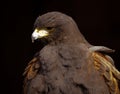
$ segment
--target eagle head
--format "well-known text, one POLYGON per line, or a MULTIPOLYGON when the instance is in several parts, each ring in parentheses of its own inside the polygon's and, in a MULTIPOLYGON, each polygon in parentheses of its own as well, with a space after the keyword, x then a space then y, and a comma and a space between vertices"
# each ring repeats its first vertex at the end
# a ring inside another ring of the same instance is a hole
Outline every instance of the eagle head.
POLYGON ((34 25, 34 32, 32 34, 32 42, 34 42, 36 40, 40 40, 47 41, 47 43, 53 42, 72 43, 80 43, 82 42, 87 43, 87 42, 84 38, 82 34, 80 32, 74 20, 69 16, 60 12, 49 12, 47 13, 42 15, 37 18, 34 25))

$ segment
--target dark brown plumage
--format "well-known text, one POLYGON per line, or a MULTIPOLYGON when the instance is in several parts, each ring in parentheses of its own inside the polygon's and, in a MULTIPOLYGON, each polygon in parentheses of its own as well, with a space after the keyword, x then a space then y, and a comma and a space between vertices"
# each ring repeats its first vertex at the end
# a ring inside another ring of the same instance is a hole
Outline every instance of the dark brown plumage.
POLYGON ((120 89, 118 85, 118 81, 120 81, 120 72, 115 68, 114 63, 111 57, 105 54, 100 53, 103 52, 113 52, 113 50, 103 46, 93 46, 88 43, 80 32, 76 24, 72 18, 62 13, 58 12, 50 12, 38 17, 35 23, 34 28, 36 29, 34 34, 32 34, 32 39, 33 41, 37 39, 38 39, 47 43, 46 44, 41 51, 40 50, 37 54, 30 62, 25 70, 24 75, 25 75, 24 90, 24 94, 120 94, 120 89), (43 34, 40 32, 45 32, 44 36, 39 34, 43 34))

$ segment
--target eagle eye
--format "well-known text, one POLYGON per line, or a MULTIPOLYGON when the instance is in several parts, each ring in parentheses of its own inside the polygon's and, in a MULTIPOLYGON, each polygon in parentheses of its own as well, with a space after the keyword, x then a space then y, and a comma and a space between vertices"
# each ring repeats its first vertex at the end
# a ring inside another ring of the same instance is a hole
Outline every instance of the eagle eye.
POLYGON ((52 27, 47 27, 47 30, 52 30, 54 28, 52 27))

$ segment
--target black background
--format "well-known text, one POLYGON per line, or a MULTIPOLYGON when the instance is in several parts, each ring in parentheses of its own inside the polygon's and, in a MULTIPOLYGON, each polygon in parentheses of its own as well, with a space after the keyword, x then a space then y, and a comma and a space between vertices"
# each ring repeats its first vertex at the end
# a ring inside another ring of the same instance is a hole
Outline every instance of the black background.
POLYGON ((2 4, 2 8, 1 15, 2 15, 1 24, 3 25, 1 28, 1 39, 2 41, 0 43, 2 48, 1 49, 1 66, 2 72, 0 77, 2 78, 1 83, 1 90, 3 90, 3 94, 22 94, 23 77, 22 74, 24 72, 24 68, 28 65, 27 64, 32 58, 36 51, 38 51, 38 47, 31 42, 31 34, 33 31, 33 25, 35 20, 37 16, 50 11, 59 11, 71 16, 75 20, 78 25, 78 26, 83 34, 90 43, 94 45, 103 45, 111 48, 116 50, 115 54, 110 54, 114 60, 115 62, 116 67, 120 70, 120 58, 119 60, 120 54, 120 7, 119 3, 120 4, 119 0, 66 0, 18 0, 14 1, 8 0, 10 1, 5 1, 0 4, 2 4))

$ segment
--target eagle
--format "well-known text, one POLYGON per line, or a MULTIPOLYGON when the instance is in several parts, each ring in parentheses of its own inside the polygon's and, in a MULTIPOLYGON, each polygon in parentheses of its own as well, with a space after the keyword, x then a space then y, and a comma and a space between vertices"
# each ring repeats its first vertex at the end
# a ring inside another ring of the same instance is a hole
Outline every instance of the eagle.
POLYGON ((23 74, 24 76, 24 84, 23 86, 24 94, 120 94, 120 73, 116 68, 113 59, 107 54, 115 51, 105 46, 96 46, 92 45, 88 42, 87 41, 81 33, 75 21, 69 16, 63 13, 55 11, 52 12, 49 12, 39 16, 36 20, 34 26, 34 32, 33 32, 31 37, 33 42, 38 41, 40 44, 44 44, 44 47, 38 52, 37 52, 33 58, 28 64, 23 74))

